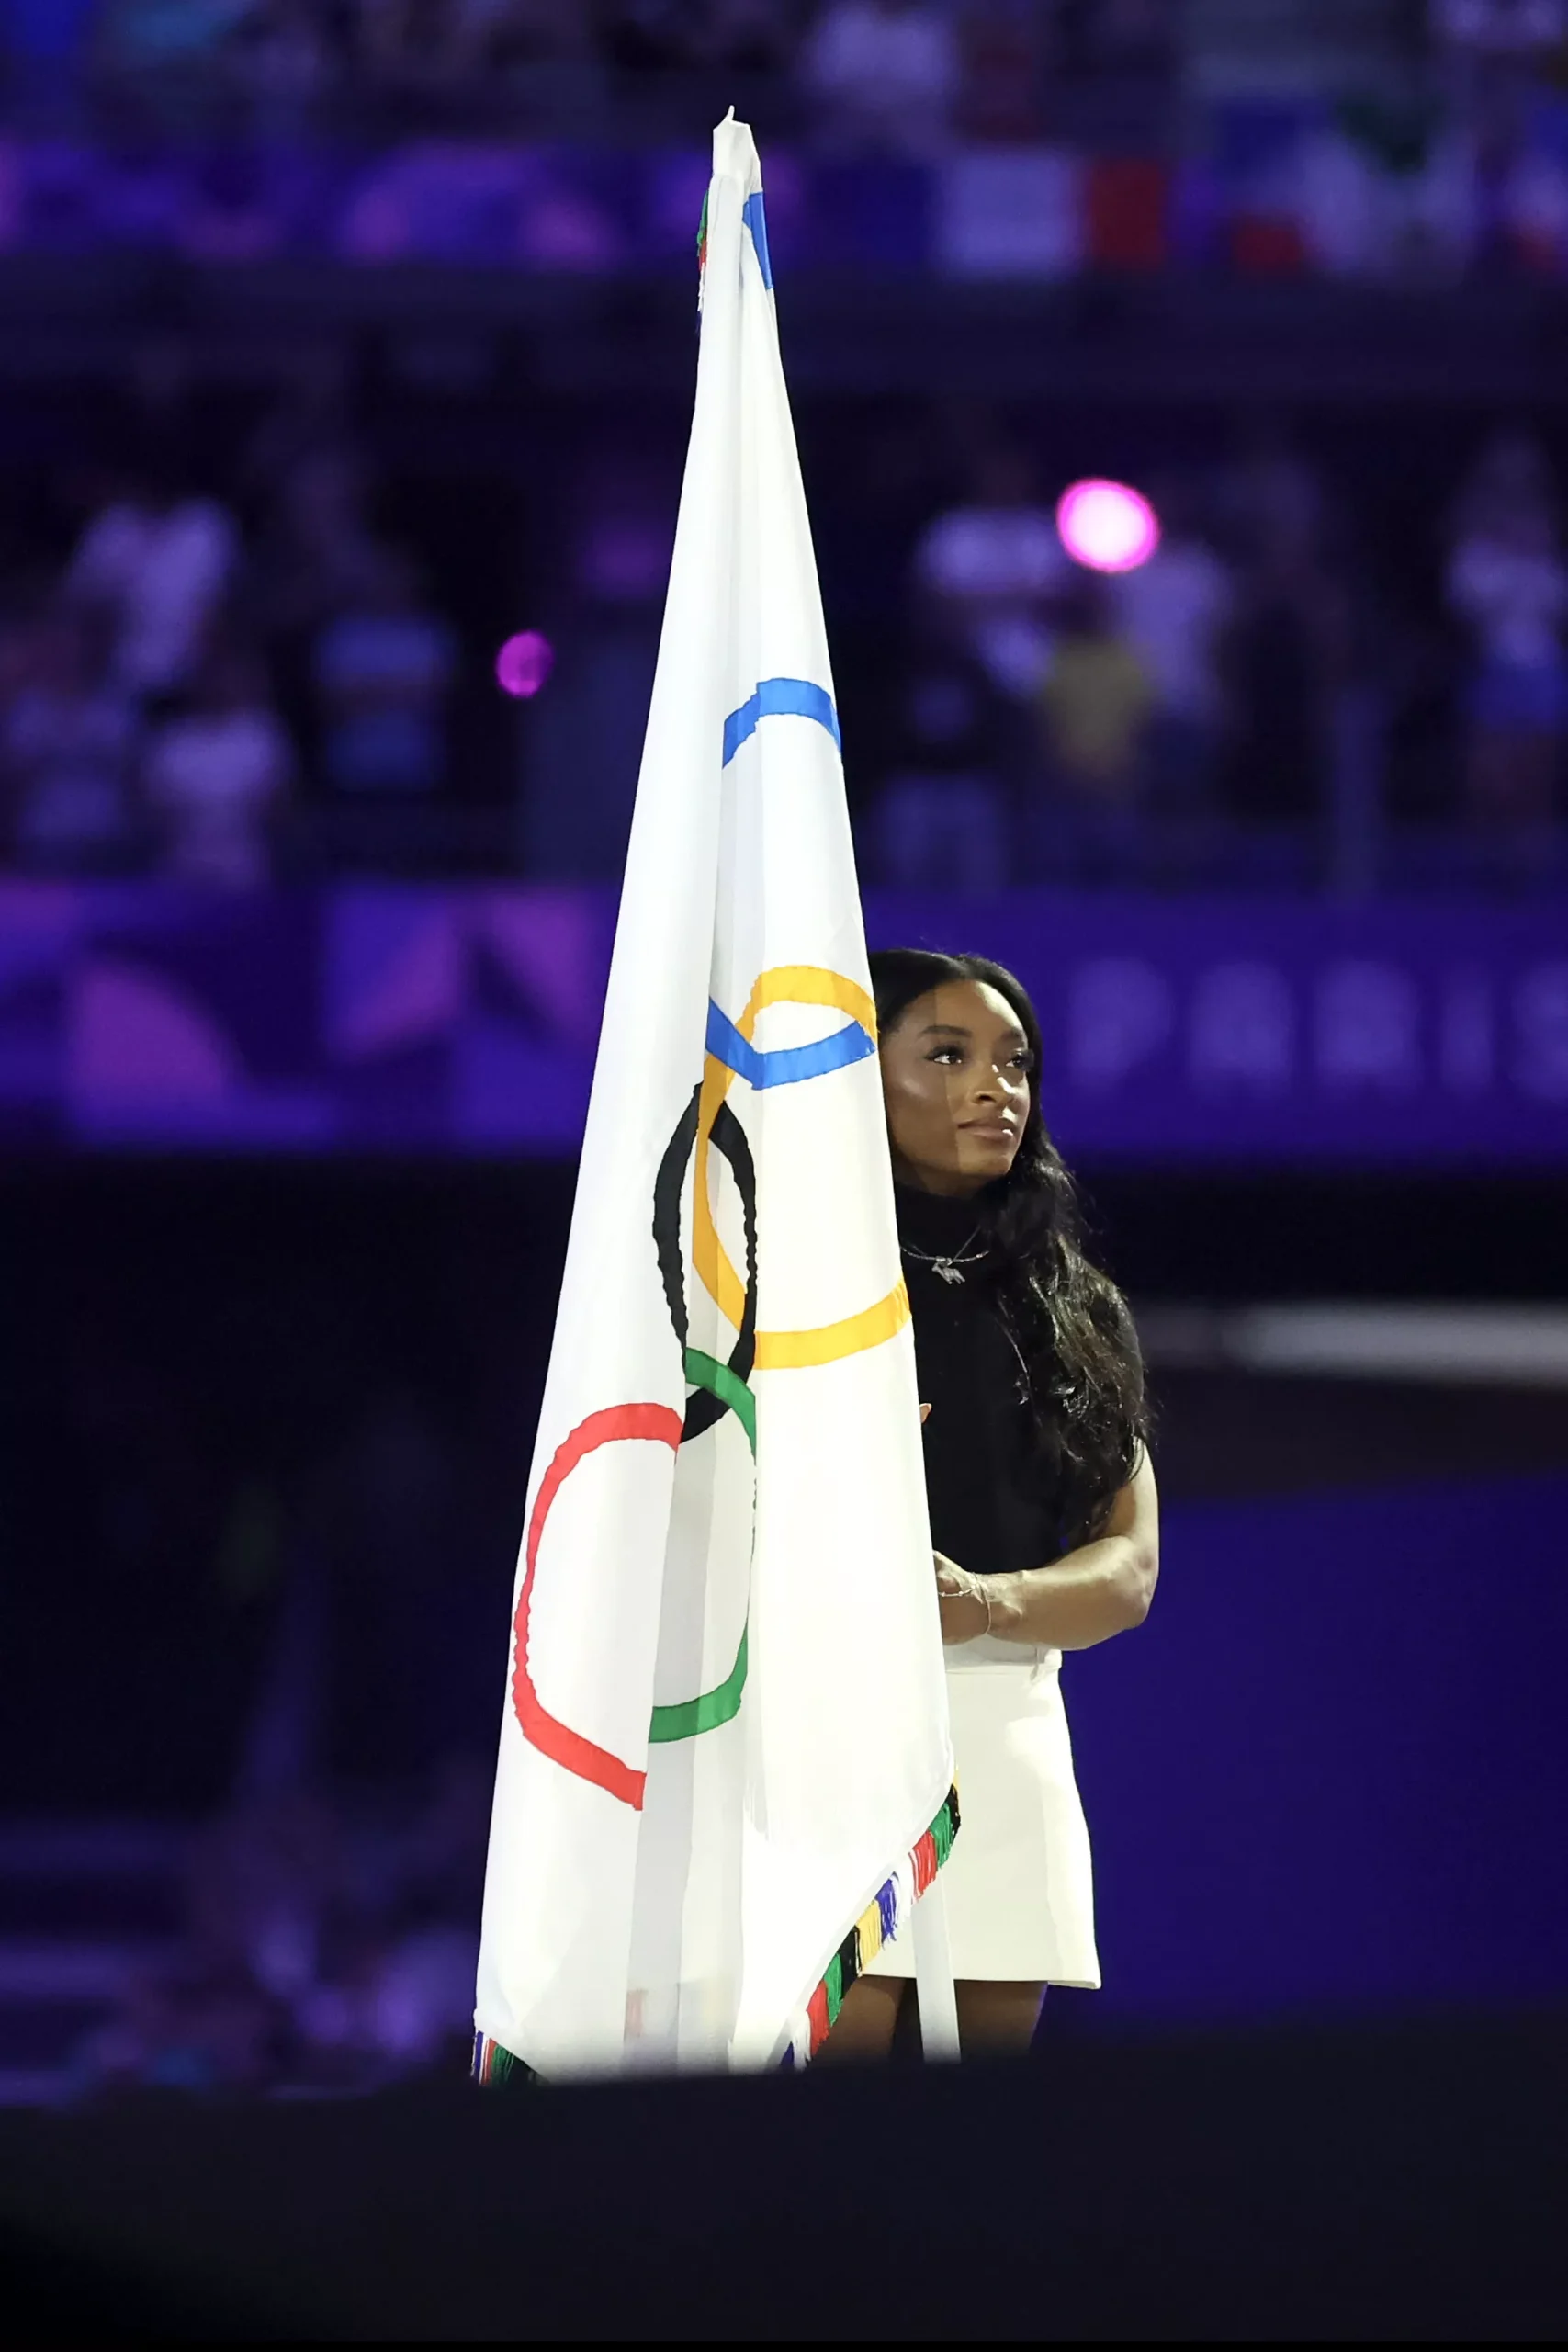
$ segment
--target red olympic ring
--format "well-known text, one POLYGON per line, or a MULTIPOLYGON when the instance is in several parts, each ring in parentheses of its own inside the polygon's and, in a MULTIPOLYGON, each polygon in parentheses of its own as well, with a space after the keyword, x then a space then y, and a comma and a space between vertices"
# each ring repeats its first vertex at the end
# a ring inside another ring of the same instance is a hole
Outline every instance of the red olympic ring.
POLYGON ((569 1476, 588 1454, 612 1442, 638 1440, 658 1442, 678 1450, 684 1427, 680 1412, 651 1402, 610 1407, 592 1413, 571 1431, 556 1452, 541 1483, 530 1518, 525 1548, 525 1569, 514 1616, 514 1668, 512 1690, 513 1708, 525 1739, 565 1770, 594 1784, 635 1810, 642 1810, 647 1775, 552 1717, 540 1702, 528 1669, 527 1654, 530 1599, 540 1542, 550 1508, 569 1476))

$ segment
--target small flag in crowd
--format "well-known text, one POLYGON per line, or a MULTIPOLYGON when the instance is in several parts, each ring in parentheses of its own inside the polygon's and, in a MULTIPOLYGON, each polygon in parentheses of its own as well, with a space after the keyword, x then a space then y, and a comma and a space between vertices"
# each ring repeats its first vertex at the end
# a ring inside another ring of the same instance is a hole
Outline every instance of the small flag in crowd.
POLYGON ((810 2057, 858 1971, 904 1920, 946 1854, 956 1820, 908 1303, 900 1271, 865 953, 820 601, 779 348, 758 155, 748 128, 720 124, 704 220, 697 391, 666 611, 514 1599, 478 1984, 476 2073, 492 2081, 520 2064, 547 2075, 637 2067, 764 2066, 810 2057))

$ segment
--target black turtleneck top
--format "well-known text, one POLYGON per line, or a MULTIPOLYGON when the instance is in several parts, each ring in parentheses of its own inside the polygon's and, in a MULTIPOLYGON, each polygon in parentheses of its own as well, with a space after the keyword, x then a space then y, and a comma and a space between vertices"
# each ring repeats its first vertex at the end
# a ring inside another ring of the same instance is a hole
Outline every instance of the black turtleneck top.
POLYGON ((928 1495, 933 1545, 959 1566, 979 1575, 1037 1567, 1061 1555, 1062 1545, 1048 1451, 1041 1447, 1026 1399, 1021 1362, 988 1281, 985 1261, 960 1266, 962 1283, 945 1281, 929 1261, 938 1256, 964 1259, 980 1249, 976 1202, 897 1186, 896 1190, 897 1222, 911 1308, 920 1400, 932 1407, 923 1431, 928 1495))

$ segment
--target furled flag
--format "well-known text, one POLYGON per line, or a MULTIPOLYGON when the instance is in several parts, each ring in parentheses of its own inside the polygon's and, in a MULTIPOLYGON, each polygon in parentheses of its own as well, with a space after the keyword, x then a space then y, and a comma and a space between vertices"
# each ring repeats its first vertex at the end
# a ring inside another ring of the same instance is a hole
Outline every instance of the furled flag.
POLYGON ((758 156, 747 127, 720 124, 700 240, 701 308, 695 406, 664 622, 519 1568, 489 1860, 478 1993, 475 2072, 491 2081, 519 2062, 547 2075, 649 2066, 759 2066, 806 2060, 829 2030, 848 1984, 930 1883, 957 1826, 908 1304, 901 1278, 866 960, 821 608, 779 349, 758 156))

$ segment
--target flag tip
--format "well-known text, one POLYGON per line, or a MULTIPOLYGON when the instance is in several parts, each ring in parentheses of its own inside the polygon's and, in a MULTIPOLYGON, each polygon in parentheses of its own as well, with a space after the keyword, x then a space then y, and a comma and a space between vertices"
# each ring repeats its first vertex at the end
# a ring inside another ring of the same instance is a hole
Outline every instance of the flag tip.
POLYGON ((734 175, 748 183, 758 167, 756 152, 750 127, 737 118, 732 105, 721 122, 715 127, 713 137, 713 159, 715 173, 734 175))

